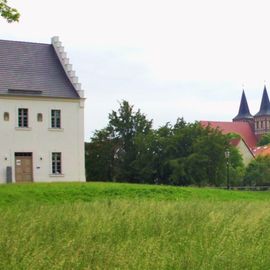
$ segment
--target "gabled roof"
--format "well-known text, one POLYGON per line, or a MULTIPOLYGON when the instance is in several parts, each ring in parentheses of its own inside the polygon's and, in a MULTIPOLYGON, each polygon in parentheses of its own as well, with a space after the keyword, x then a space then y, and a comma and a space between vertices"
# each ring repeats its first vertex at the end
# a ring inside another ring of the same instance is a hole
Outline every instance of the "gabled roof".
POLYGON ((245 142, 248 146, 248 147, 252 149, 256 146, 257 140, 255 135, 252 130, 251 126, 246 122, 229 122, 209 121, 200 121, 201 125, 204 126, 208 126, 208 125, 213 128, 217 128, 221 130, 222 133, 226 134, 231 133, 235 133, 241 136, 241 137, 245 142))
POLYGON ((233 121, 238 120, 249 119, 253 119, 253 117, 250 113, 247 101, 244 90, 243 89, 241 100, 238 114, 233 120, 233 121))
POLYGON ((267 116, 269 115, 270 117, 270 104, 268 95, 267 90, 265 85, 264 87, 263 94, 262 98, 259 112, 254 116, 267 116))
POLYGON ((0 40, 0 95, 33 96, 71 98, 81 98, 68 77, 55 51, 54 47, 50 44, 46 44, 25 42, 0 40))
POLYGON ((242 138, 235 138, 230 140, 230 144, 235 147, 239 146, 242 141, 243 143, 248 151, 249 151, 252 156, 255 157, 254 153, 253 152, 253 151, 242 138))

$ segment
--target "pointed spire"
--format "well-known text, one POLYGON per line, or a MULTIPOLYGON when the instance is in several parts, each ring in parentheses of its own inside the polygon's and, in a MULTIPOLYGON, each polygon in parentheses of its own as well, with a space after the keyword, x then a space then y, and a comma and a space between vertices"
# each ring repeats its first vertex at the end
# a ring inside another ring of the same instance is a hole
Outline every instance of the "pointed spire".
POLYGON ((233 121, 237 121, 253 119, 253 117, 250 113, 247 101, 244 90, 243 89, 241 100, 238 114, 233 120, 233 121))
POLYGON ((263 94, 260 107, 260 111, 254 116, 267 116, 269 115, 270 117, 270 104, 268 95, 267 90, 265 85, 264 87, 263 94))

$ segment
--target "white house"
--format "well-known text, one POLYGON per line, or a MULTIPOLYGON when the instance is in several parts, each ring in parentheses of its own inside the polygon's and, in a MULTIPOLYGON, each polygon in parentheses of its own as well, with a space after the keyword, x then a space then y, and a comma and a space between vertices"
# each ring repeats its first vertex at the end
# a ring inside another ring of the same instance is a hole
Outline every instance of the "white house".
POLYGON ((81 87, 58 37, 52 37, 52 44, 47 44, 24 42, 0 40, 0 183, 13 182, 48 182, 71 181, 85 181, 84 150, 84 97, 81 87))

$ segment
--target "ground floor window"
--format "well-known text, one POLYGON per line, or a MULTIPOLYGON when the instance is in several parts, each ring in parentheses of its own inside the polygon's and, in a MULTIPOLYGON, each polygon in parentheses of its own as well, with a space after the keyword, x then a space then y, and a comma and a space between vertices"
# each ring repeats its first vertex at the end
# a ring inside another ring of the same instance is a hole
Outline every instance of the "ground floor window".
POLYGON ((62 174, 62 167, 61 152, 53 152, 52 155, 52 174, 62 174))

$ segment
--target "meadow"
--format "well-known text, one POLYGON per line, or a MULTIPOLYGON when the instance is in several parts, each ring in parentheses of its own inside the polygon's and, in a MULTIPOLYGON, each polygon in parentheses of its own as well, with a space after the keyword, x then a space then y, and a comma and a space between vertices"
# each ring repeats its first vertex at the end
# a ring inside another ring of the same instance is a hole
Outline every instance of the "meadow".
POLYGON ((90 182, 92 183, 72 183, 8 185, 0 185, 0 269, 156 269, 270 269, 270 192, 231 191, 206 188, 194 188, 90 182))

